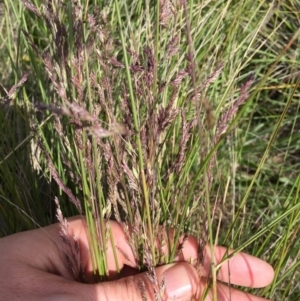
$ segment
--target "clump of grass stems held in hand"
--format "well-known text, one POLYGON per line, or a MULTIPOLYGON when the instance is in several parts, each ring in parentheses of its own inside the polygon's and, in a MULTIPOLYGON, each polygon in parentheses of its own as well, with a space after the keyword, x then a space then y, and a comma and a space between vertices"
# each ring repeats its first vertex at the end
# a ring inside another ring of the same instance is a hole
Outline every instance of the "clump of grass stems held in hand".
POLYGON ((74 0, 65 5, 53 1, 39 8, 23 0, 25 7, 46 23, 48 30, 48 47, 42 52, 27 32, 23 31, 25 38, 41 61, 49 78, 48 102, 35 104, 34 110, 45 112, 45 116, 50 119, 55 130, 54 138, 59 148, 59 152, 53 152, 50 143, 35 124, 33 128, 38 138, 38 144, 44 154, 53 178, 81 213, 86 215, 95 274, 100 275, 102 280, 106 280, 109 275, 106 251, 108 242, 112 240, 109 224, 110 218, 122 222, 128 241, 141 270, 149 270, 149 277, 155 278, 154 266, 172 262, 181 251, 192 226, 198 236, 198 260, 192 260, 201 275, 204 246, 207 242, 208 224, 212 221, 216 208, 212 208, 207 193, 213 184, 213 171, 216 158, 216 151, 222 135, 226 132, 234 115, 247 98, 249 89, 254 80, 252 76, 247 80, 235 102, 215 120, 212 103, 206 98, 206 91, 221 72, 225 63, 220 62, 219 67, 199 84, 197 80, 197 70, 194 59, 191 30, 185 0, 175 5, 168 1, 157 1, 154 8, 146 7, 147 12, 155 8, 156 19, 142 36, 137 46, 131 27, 125 31, 126 15, 122 15, 122 5, 116 0, 114 6, 120 32, 112 31, 106 9, 99 11, 96 6, 90 14, 74 0), (58 157, 64 169, 59 169, 53 162, 53 157, 58 157), (163 254, 162 249, 167 244, 168 255, 163 254), (66 175, 70 184, 68 188, 64 181, 66 175), (174 230, 172 236, 166 235, 170 229, 174 230))

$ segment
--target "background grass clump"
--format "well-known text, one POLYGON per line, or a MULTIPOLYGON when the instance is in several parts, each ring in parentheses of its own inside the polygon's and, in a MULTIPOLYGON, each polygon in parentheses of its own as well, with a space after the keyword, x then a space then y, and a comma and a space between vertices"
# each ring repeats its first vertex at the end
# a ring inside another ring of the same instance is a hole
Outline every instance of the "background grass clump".
POLYGON ((199 261, 195 263, 201 268, 202 248, 207 243, 224 245, 249 252, 270 262, 275 268, 276 276, 272 286, 254 293, 276 300, 297 300, 300 296, 298 280, 299 276, 299 132, 299 5, 293 1, 266 2, 262 1, 210 1, 206 2, 188 1, 31 1, 14 2, 5 0, 0 9, 0 73, 1 79, 0 142, 0 210, 1 236, 55 222, 56 196, 64 216, 85 214, 88 222, 95 270, 105 280, 108 274, 104 248, 110 238, 109 219, 123 220, 128 239, 142 270, 171 261, 185 242, 178 239, 183 233, 196 235, 199 243, 199 261), (169 257, 162 256, 159 246, 155 246, 155 236, 168 245, 169 257), (173 237, 164 237, 164 229, 174 228, 173 237))

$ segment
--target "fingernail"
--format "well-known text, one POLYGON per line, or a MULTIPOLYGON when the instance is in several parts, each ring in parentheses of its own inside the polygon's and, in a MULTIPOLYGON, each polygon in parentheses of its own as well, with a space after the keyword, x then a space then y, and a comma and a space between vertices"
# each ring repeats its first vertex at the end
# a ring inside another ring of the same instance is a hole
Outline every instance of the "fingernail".
POLYGON ((165 278, 166 290, 167 295, 169 300, 186 300, 184 299, 190 300, 193 295, 193 284, 195 284, 195 277, 193 272, 191 268, 186 264, 181 264, 179 263, 172 266, 163 273, 163 277, 165 278))

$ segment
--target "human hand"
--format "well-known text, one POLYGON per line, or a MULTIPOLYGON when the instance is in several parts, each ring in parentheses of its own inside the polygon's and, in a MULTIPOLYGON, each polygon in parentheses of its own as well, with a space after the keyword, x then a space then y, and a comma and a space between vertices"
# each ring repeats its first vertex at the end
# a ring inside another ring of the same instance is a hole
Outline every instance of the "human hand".
MULTIPOLYGON (((134 301, 142 300, 140 284, 142 279, 145 285, 145 292, 148 301, 154 301, 153 285, 145 273, 137 273, 135 261, 131 249, 126 241, 126 237, 120 224, 111 221, 111 227, 115 243, 118 248, 118 262, 124 278, 117 280, 93 284, 84 284, 75 281, 65 263, 64 253, 61 248, 61 240, 59 236, 60 224, 56 224, 40 229, 19 233, 0 239, 0 300, 48 301, 119 301, 123 300, 134 301)), ((264 261, 247 254, 239 253, 222 266, 218 275, 218 301, 260 301, 267 300, 226 286, 225 282, 247 287, 264 287, 272 281, 274 274, 272 267, 264 261)), ((156 268, 156 273, 159 280, 165 279, 167 300, 189 300, 193 297, 199 297, 205 288, 210 269, 210 251, 207 245, 201 281, 200 282, 196 270, 188 263, 183 261, 162 266, 156 268)), ((88 281, 92 280, 92 268, 85 222, 82 218, 77 217, 69 219, 69 231, 79 238, 81 249, 81 261, 88 281)), ((188 260, 197 256, 197 243, 195 238, 191 236, 185 241, 182 260, 188 260)), ((116 271, 115 262, 111 247, 108 252, 109 269, 113 275, 116 271)), ((219 263, 226 252, 226 248, 215 247, 215 261, 219 263)), ((212 300, 211 294, 204 300, 212 300)))

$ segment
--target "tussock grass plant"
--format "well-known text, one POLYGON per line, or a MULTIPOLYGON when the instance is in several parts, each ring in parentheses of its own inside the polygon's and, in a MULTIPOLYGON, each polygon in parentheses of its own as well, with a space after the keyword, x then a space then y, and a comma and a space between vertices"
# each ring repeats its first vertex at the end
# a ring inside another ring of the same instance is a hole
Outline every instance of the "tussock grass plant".
MULTIPOLYGON (((299 31, 295 24, 299 18, 293 2, 280 3, 219 1, 144 1, 24 1, 17 3, 4 0, 4 21, 1 25, 7 33, 1 36, 0 56, 8 58, 1 64, 3 80, 0 117, 2 129, 0 166, 1 184, 0 221, 4 235, 33 227, 28 216, 42 226, 54 221, 56 207, 65 242, 67 229, 63 216, 79 213, 86 216, 95 275, 103 281, 109 276, 106 254, 107 243, 113 241, 108 220, 113 219, 123 223, 125 233, 141 270, 149 270, 148 276, 157 284, 157 299, 162 298, 163 284, 157 282, 154 267, 171 261, 181 252, 188 234, 198 237, 198 260, 190 259, 201 274, 204 246, 209 242, 212 251, 215 244, 223 244, 238 251, 244 250, 268 260, 276 269, 276 278, 271 286, 255 293, 278 300, 295 300, 299 294, 298 282, 299 242, 296 238, 299 234, 299 151, 298 52, 297 47, 299 31), (167 256, 161 252, 166 245, 168 249, 167 256)), ((68 262, 78 280, 83 279, 80 263, 68 262)), ((228 258, 219 264, 213 263, 212 272, 214 289, 218 269, 228 258)))

